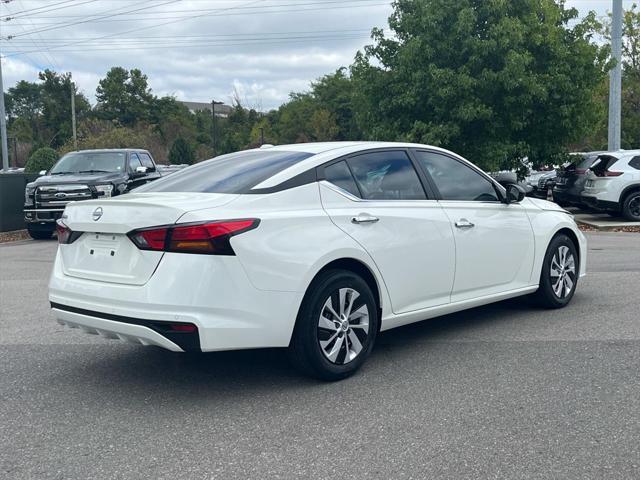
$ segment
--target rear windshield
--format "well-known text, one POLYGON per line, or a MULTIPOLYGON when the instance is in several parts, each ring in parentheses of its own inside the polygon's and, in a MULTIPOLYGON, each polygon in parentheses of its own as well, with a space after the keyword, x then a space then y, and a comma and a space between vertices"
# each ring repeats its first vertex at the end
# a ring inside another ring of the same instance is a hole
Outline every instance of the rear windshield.
POLYGON ((312 153, 300 152, 257 150, 249 150, 221 156, 197 164, 137 188, 135 192, 190 192, 238 194, 247 192, 256 185, 291 166, 313 155, 312 153))
POLYGON ((595 161, 598 157, 597 153, 596 155, 592 155, 584 156, 582 160, 578 162, 576 168, 585 170, 591 167, 591 166, 595 161))

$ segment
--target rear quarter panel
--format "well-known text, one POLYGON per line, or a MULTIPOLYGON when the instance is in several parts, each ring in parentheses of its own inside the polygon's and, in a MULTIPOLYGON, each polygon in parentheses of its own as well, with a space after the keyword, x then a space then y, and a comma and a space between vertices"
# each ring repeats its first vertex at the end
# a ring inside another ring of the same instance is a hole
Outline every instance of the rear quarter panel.
POLYGON ((321 206, 318 183, 313 183, 271 194, 246 194, 222 209, 202 210, 185 214, 178 222, 186 222, 238 218, 260 218, 260 225, 256 229, 231 238, 231 244, 251 282, 257 289, 274 291, 305 292, 313 279, 322 268, 332 261, 343 258, 353 258, 366 265, 376 278, 383 308, 390 304, 382 278, 370 256, 351 238, 335 226, 321 206))

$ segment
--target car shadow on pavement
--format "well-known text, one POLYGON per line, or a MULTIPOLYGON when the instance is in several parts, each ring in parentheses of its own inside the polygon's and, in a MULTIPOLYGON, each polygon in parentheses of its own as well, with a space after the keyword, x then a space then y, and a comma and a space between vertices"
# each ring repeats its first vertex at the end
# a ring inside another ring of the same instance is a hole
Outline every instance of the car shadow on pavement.
MULTIPOLYGON (((291 390, 313 388, 326 384, 303 376, 290 365, 284 349, 262 349, 238 351, 203 353, 173 353, 160 348, 120 345, 115 349, 108 344, 98 346, 98 354, 86 362, 78 362, 78 374, 93 384, 97 381, 126 390, 131 395, 135 394, 146 395, 157 388, 163 391, 181 392, 172 395, 204 394, 211 395, 240 395, 253 392, 283 388, 291 390)), ((424 344, 463 335, 471 329, 492 327, 503 322, 518 321, 521 313, 531 312, 532 307, 521 300, 515 299, 464 311, 394 329, 380 334, 374 352, 360 375, 375 374, 376 369, 383 368, 385 360, 389 355, 407 358, 425 353, 424 344)))

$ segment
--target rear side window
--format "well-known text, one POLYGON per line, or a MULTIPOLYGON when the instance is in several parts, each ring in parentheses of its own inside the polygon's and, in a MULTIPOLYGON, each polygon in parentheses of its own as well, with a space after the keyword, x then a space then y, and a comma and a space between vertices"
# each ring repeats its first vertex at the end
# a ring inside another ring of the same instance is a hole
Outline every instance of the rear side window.
POLYGON ((418 176, 410 160, 404 151, 385 151, 368 153, 352 157, 347 160, 363 198, 373 200, 422 200, 427 198, 418 176))
POLYGON ((185 192, 224 193, 235 194, 248 193, 251 188, 278 173, 313 155, 312 153, 302 152, 258 150, 248 150, 218 157, 197 164, 156 180, 136 189, 136 192, 185 192))
POLYGON ((640 156, 634 156, 629 163, 629 167, 630 166, 635 169, 640 170, 640 156))
POLYGON ((355 196, 359 197, 360 195, 354 179, 345 161, 341 161, 324 168, 324 172, 326 180, 348 192, 355 196))
POLYGON ((470 167, 454 159, 434 152, 418 151, 416 155, 419 161, 429 173, 441 195, 443 200, 478 201, 499 201, 497 194, 492 182, 470 167))

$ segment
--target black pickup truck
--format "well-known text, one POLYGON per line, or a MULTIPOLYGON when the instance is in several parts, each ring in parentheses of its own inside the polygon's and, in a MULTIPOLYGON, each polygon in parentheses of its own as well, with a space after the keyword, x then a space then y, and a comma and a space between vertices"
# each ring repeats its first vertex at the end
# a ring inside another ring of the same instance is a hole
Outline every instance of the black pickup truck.
POLYGON ((65 155, 47 172, 40 172, 44 175, 26 185, 24 215, 29 234, 35 239, 46 239, 51 237, 56 225, 56 220, 60 218, 68 202, 120 195, 161 176, 149 151, 136 149, 105 149, 103 150, 87 150, 71 152, 65 155))

